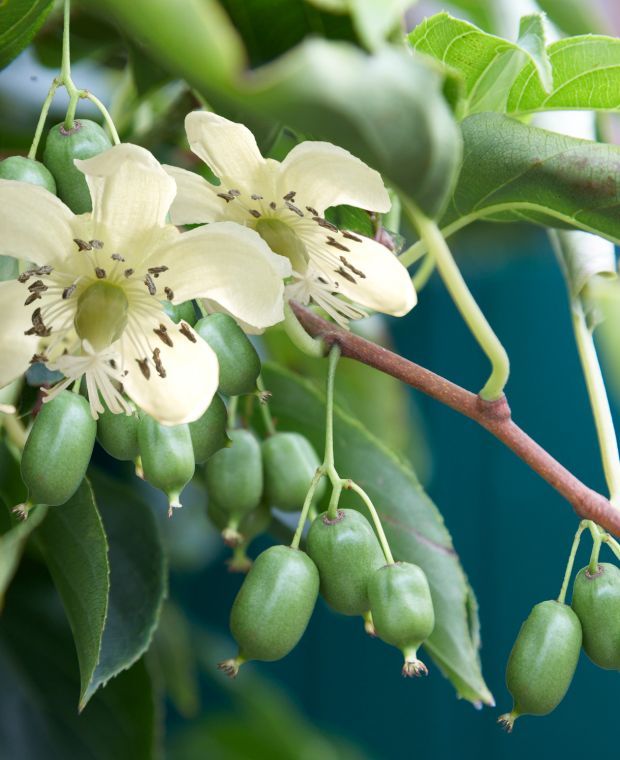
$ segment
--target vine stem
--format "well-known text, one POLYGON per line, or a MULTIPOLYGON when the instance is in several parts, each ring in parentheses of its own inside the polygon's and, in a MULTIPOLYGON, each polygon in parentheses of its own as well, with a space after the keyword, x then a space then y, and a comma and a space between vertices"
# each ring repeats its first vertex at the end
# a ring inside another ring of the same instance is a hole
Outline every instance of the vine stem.
POLYGON ((70 99, 64 122, 64 128, 68 131, 73 128, 77 104, 80 97, 80 92, 74 83, 71 77, 70 36, 70 23, 71 5, 70 0, 64 0, 64 18, 63 29, 62 62, 61 67, 60 80, 66 89, 70 99))
POLYGON ((412 277, 412 281, 415 291, 419 293, 425 286, 436 268, 436 262, 433 256, 429 252, 424 258, 418 269, 412 277))
POLYGON ((510 368, 508 356, 506 352, 471 293, 436 223, 427 217, 410 201, 406 200, 404 204, 408 214, 418 230, 421 239, 427 246, 429 254, 435 262, 444 283, 453 300, 473 335, 488 358, 492 367, 491 375, 479 393, 480 397, 487 401, 494 401, 502 398, 504 388, 508 380, 510 368))
POLYGON ((364 489, 352 480, 348 479, 344 481, 344 488, 351 490, 359 495, 368 509, 372 519, 385 557, 388 564, 394 564, 394 559, 392 554, 380 519, 376 509, 372 501, 364 489))
POLYGON ((330 349, 327 379, 326 406, 325 445, 324 461, 322 467, 324 472, 329 478, 333 488, 327 511, 330 519, 335 519, 339 500, 342 489, 342 481, 335 468, 333 441, 333 408, 335 373, 341 353, 339 345, 335 344, 330 349))
POLYGON ((291 301, 291 307, 300 323, 311 336, 322 339, 328 349, 335 345, 339 347, 342 356, 362 362, 398 379, 477 422, 501 441, 553 487, 569 502, 580 517, 593 521, 620 537, 620 510, 615 509, 605 497, 591 489, 578 479, 521 429, 512 419, 509 406, 504 396, 494 401, 487 401, 427 369, 346 330, 322 318, 309 309, 291 301))

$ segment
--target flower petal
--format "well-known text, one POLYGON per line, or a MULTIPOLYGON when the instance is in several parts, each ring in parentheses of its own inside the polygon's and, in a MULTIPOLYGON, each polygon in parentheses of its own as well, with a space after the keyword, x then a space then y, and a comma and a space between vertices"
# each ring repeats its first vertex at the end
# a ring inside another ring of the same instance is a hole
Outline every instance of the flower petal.
POLYGON ((367 237, 356 235, 356 240, 346 240, 348 250, 334 255, 334 248, 327 245, 320 235, 313 242, 313 247, 322 249, 326 256, 336 256, 337 260, 334 267, 330 268, 324 257, 311 256, 314 265, 325 272, 333 281, 338 283, 337 292, 341 293, 356 303, 374 310, 396 316, 402 316, 410 311, 417 303, 417 296, 408 272, 395 255, 384 246, 367 237))
POLYGON ((170 425, 182 424, 196 420, 206 411, 218 387, 219 373, 217 358, 211 347, 185 323, 175 324, 162 312, 159 316, 153 315, 141 319, 139 329, 135 322, 129 325, 121 339, 121 347, 126 375, 123 380, 125 390, 131 399, 142 409, 163 424, 170 425), (146 344, 145 336, 153 348, 154 329, 160 329, 164 325, 172 347, 161 341, 154 347, 158 350, 165 377, 159 375, 150 354, 147 358, 141 347, 146 344), (148 359, 148 380, 137 362, 148 359))
POLYGON ((295 190, 304 204, 312 206, 321 214, 330 206, 346 204, 373 211, 385 213, 390 209, 391 203, 380 174, 344 149, 326 142, 306 141, 294 147, 281 164, 279 180, 281 195, 295 190))
POLYGON ((232 189, 226 185, 232 184, 232 188, 251 188, 256 173, 261 173, 266 163, 257 146, 254 136, 244 125, 236 123, 210 112, 198 111, 188 114, 185 120, 185 126, 191 150, 202 159, 221 180, 226 190, 232 189))
POLYGON ((31 326, 31 316, 33 309, 24 307, 24 299, 27 292, 24 285, 16 280, 0 282, 0 323, 3 327, 0 331, 0 355, 3 359, 0 363, 0 389, 25 372, 29 365, 30 360, 35 353, 40 339, 37 335, 28 336, 24 334, 31 326))
POLYGON ((198 174, 170 165, 163 165, 164 170, 175 180, 177 192, 170 210, 170 219, 173 224, 180 225, 212 222, 221 217, 226 201, 217 196, 218 189, 198 174))
POLYGON ((44 188, 18 181, 0 179, 0 253, 42 265, 55 263, 62 260, 75 249, 71 225, 74 215, 58 198, 44 188))
POLYGON ((128 246, 134 241, 165 225, 168 212, 176 192, 176 185, 149 151, 131 144, 119 144, 90 159, 75 161, 76 166, 85 174, 93 203, 94 234, 108 239, 113 246, 128 246))
POLYGON ((217 303, 236 318, 260 331, 283 320, 283 279, 292 273, 289 260, 275 254, 255 231, 232 222, 217 222, 179 235, 174 244, 163 251, 156 251, 151 257, 154 265, 169 267, 157 281, 172 290, 174 304, 194 298, 204 298, 217 303))

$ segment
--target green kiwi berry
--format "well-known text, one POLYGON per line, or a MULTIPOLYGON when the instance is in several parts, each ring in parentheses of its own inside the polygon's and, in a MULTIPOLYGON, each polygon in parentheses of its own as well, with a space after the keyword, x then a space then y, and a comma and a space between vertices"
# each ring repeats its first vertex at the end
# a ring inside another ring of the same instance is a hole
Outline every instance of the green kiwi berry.
POLYGON ((326 511, 315 518, 308 533, 306 545, 307 552, 319 569, 321 584, 321 593, 330 606, 338 612, 348 615, 362 615, 369 609, 368 584, 373 573, 386 562, 377 538, 368 520, 356 510, 348 509, 339 509, 335 519, 330 519, 326 511))
POLYGON ((256 390, 256 382, 261 370, 261 363, 255 348, 241 328, 233 318, 223 313, 215 313, 199 320, 195 325, 194 329, 211 347, 217 356, 219 365, 219 388, 222 393, 229 396, 251 393, 256 390))
POLYGON ((193 327, 197 320, 196 312, 193 301, 187 301, 176 305, 167 300, 162 302, 165 312, 175 324, 183 321, 193 327))
POLYGON ((239 521, 234 523, 234 538, 231 537, 231 514, 214 500, 210 499, 207 508, 207 513, 210 520, 221 532, 225 543, 231 546, 236 546, 242 543, 248 543, 254 538, 265 531, 271 522, 271 514, 268 506, 263 503, 249 512, 245 513, 239 521))
POLYGON ((63 391, 48 402, 44 403, 34 422, 25 445, 21 462, 22 479, 28 488, 30 502, 54 506, 65 503, 77 490, 85 475, 94 446, 96 433, 96 422, 92 415, 89 404, 81 395, 68 391, 63 391))
POLYGON ((135 412, 129 415, 122 413, 113 413, 107 408, 99 416, 97 423, 97 440, 107 453, 120 461, 134 461, 139 455, 138 433, 139 415, 135 412))
POLYGON ((512 730, 515 720, 521 715, 527 714, 541 716, 552 712, 562 700, 570 685, 577 665, 582 641, 582 628, 578 617, 571 607, 556 601, 549 600, 535 605, 520 630, 509 657, 506 674, 506 684, 514 700, 511 712, 501 716, 498 720, 508 731, 512 730))
POLYGON ((10 156, 0 162, 0 178, 10 180, 16 180, 43 187, 53 194, 56 194, 56 184, 53 176, 43 163, 23 156, 10 156))
POLYGON ((424 571, 416 565, 404 562, 397 562, 380 568, 371 575, 368 585, 368 593, 375 634, 387 643, 396 647, 402 651, 405 660, 402 670, 403 676, 427 675, 427 668, 417 657, 417 649, 432 633, 435 622, 434 610, 429 585, 424 571))
POLYGON ((63 122, 54 126, 48 132, 43 155, 44 164, 54 177, 59 197, 75 214, 81 214, 92 210, 92 202, 85 176, 74 164, 74 159, 88 159, 113 147, 110 139, 100 125, 90 120, 81 119, 74 121, 73 128, 66 130, 63 122))
MULTIPOLYGON (((263 459, 266 497, 270 505, 286 511, 301 511, 307 491, 320 463, 318 456, 308 439, 299 433, 290 432, 274 433, 262 443, 262 453, 263 459)), ((313 497, 313 503, 318 502, 325 492, 326 484, 324 480, 319 483, 313 497)))
POLYGON ((596 573, 590 573, 588 567, 583 568, 576 576, 573 587, 572 608, 579 618, 583 632, 583 649, 591 660, 601 668, 620 671, 620 570, 617 566, 607 563, 600 563, 596 573))
POLYGON ((274 546, 261 553, 257 558, 245 579, 233 604, 230 619, 231 632, 239 647, 239 653, 236 658, 220 663, 219 667, 232 677, 236 675, 241 664, 249 660, 275 661, 285 656, 296 646, 306 629, 316 602, 319 586, 319 573, 314 563, 303 551, 286 546, 274 546))
POLYGON ((246 430, 237 429, 229 432, 230 446, 219 450, 206 461, 205 474, 209 501, 213 501, 229 515, 229 535, 224 538, 231 544, 239 543, 238 527, 243 517, 258 507, 261 501, 263 489, 263 475, 260 444, 252 433, 246 430))
POLYGON ((226 432, 227 422, 227 411, 224 403, 220 396, 216 394, 204 414, 196 421, 189 423, 189 428, 194 452, 195 462, 199 464, 204 462, 216 452, 226 446, 228 442, 228 437, 226 432))
POLYGON ((170 516, 173 508, 181 507, 180 498, 181 491, 193 476, 195 467, 194 456, 189 426, 185 424, 166 426, 159 423, 146 413, 140 420, 138 427, 138 442, 144 478, 152 485, 161 490, 168 496, 170 516))

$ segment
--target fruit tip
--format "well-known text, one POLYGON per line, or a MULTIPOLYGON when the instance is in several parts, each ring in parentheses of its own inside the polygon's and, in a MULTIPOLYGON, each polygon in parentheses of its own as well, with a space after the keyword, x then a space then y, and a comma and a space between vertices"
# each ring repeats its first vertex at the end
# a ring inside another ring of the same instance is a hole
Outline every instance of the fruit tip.
POLYGON ((512 712, 506 713, 502 715, 498 718, 498 723, 507 733, 511 733, 514 727, 514 723, 520 714, 513 710, 512 712))
POLYGON ((428 676, 428 669, 424 663, 416 658, 417 659, 406 660, 401 671, 403 677, 419 677, 423 675, 428 676))
POLYGON ((240 667, 244 662, 243 658, 239 657, 231 658, 218 663, 217 668, 226 674, 229 678, 233 679, 237 676, 240 667))

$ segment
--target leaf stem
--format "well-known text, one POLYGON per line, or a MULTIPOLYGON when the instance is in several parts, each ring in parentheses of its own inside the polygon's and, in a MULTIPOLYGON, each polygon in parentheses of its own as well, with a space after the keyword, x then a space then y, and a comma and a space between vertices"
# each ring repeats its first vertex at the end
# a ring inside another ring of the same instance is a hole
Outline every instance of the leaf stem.
POLYGON ((414 274, 412 278, 412 282, 415 290, 418 294, 423 289, 432 275, 436 267, 436 262, 432 254, 428 253, 423 260, 419 267, 414 274))
POLYGON ((390 549, 389 544, 380 519, 373 502, 363 488, 353 481, 347 478, 343 484, 346 489, 351 490, 358 494, 364 502, 371 516, 385 557, 388 564, 394 564, 394 559, 390 549))
POLYGON ((581 536, 588 524, 588 521, 582 520, 579 525, 574 537, 565 572, 560 592, 557 601, 563 604, 565 601, 568 586, 573 569, 576 553, 580 542, 581 536))
POLYGON ((479 393, 480 397, 486 401, 493 401, 501 398, 509 376, 509 360, 506 352, 471 293, 448 247, 442 234, 434 221, 425 216, 411 201, 406 200, 405 207, 412 221, 416 226, 421 237, 435 261, 440 274, 452 298, 472 333, 491 363, 492 371, 486 383, 479 393))

